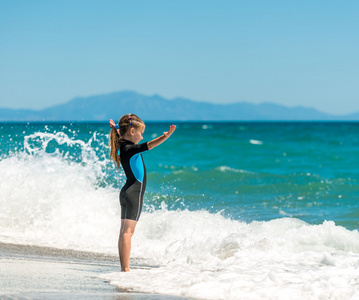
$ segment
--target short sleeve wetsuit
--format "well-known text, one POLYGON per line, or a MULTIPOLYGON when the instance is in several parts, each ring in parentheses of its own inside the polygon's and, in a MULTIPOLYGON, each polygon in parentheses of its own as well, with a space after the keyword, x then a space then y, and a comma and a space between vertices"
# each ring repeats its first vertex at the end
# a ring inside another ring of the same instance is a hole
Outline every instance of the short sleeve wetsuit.
POLYGON ((133 142, 123 139, 120 143, 118 154, 121 160, 121 164, 124 170, 127 180, 120 193, 121 215, 121 219, 129 219, 138 221, 141 213, 146 184, 146 168, 141 153, 148 150, 147 142, 140 144, 134 144, 133 142))

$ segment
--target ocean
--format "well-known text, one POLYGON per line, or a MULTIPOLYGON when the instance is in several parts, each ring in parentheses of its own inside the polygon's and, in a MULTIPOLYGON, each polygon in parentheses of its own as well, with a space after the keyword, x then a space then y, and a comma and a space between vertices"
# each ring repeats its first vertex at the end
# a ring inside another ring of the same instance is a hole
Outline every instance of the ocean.
MULTIPOLYGON (((165 143, 143 154, 147 170, 147 188, 144 200, 144 209, 132 240, 131 265, 138 266, 129 273, 116 272, 99 274, 99 279, 127 291, 172 295, 200 299, 359 299, 359 123, 327 122, 245 122, 231 123, 209 122, 179 122, 175 133, 165 143)), ((51 123, 0 123, 0 243, 83 251, 99 256, 117 256, 117 242, 120 223, 119 191, 126 180, 123 171, 117 169, 109 157, 108 139, 109 129, 108 123, 51 123)), ((169 123, 147 122, 143 141, 148 141, 168 130, 169 123)))

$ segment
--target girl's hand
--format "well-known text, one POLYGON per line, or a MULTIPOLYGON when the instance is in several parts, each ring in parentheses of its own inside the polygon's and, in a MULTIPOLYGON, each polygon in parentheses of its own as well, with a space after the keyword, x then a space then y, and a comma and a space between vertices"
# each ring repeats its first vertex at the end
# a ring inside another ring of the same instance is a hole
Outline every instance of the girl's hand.
POLYGON ((176 129, 176 125, 171 125, 169 128, 169 130, 170 131, 166 132, 163 133, 166 138, 170 137, 170 136, 176 129))
POLYGON ((164 132, 162 136, 158 137, 147 143, 148 145, 148 149, 150 150, 159 145, 169 138, 174 131, 175 131, 176 127, 175 125, 171 125, 168 132, 164 132))
POLYGON ((115 122, 111 119, 110 118, 109 124, 111 128, 115 128, 115 122))

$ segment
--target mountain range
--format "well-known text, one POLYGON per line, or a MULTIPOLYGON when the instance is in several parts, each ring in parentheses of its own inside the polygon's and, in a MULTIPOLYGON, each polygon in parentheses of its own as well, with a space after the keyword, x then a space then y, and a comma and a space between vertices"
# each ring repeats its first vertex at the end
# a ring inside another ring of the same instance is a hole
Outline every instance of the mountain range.
POLYGON ((75 98, 65 103, 40 110, 14 109, 4 108, 0 108, 0 121, 6 122, 15 121, 106 121, 110 118, 116 120, 121 116, 127 113, 135 113, 145 121, 260 121, 359 121, 359 112, 355 114, 339 116, 327 114, 312 108, 298 106, 296 107, 291 107, 270 103, 253 104, 245 102, 234 103, 230 104, 217 104, 205 102, 200 102, 182 98, 177 98, 169 100, 158 95, 147 96, 131 91, 122 91, 109 94, 75 98))

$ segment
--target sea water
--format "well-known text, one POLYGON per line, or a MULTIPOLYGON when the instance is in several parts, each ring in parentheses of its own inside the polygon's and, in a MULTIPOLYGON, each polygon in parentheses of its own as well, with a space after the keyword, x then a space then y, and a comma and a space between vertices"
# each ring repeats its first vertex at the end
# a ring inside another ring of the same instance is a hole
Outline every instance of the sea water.
MULTIPOLYGON (((359 123, 178 123, 176 131, 170 139, 160 146, 143 154, 147 170, 148 182, 143 211, 132 242, 131 264, 144 267, 134 269, 129 273, 101 274, 102 278, 121 288, 132 291, 178 295, 201 299, 359 299, 359 176, 359 123)), ((116 256, 120 218, 119 191, 126 180, 123 171, 117 169, 109 158, 108 139, 109 125, 105 123, 0 123, 0 242, 86 251, 116 256)), ((153 139, 169 128, 167 123, 147 123, 144 141, 153 139)))

